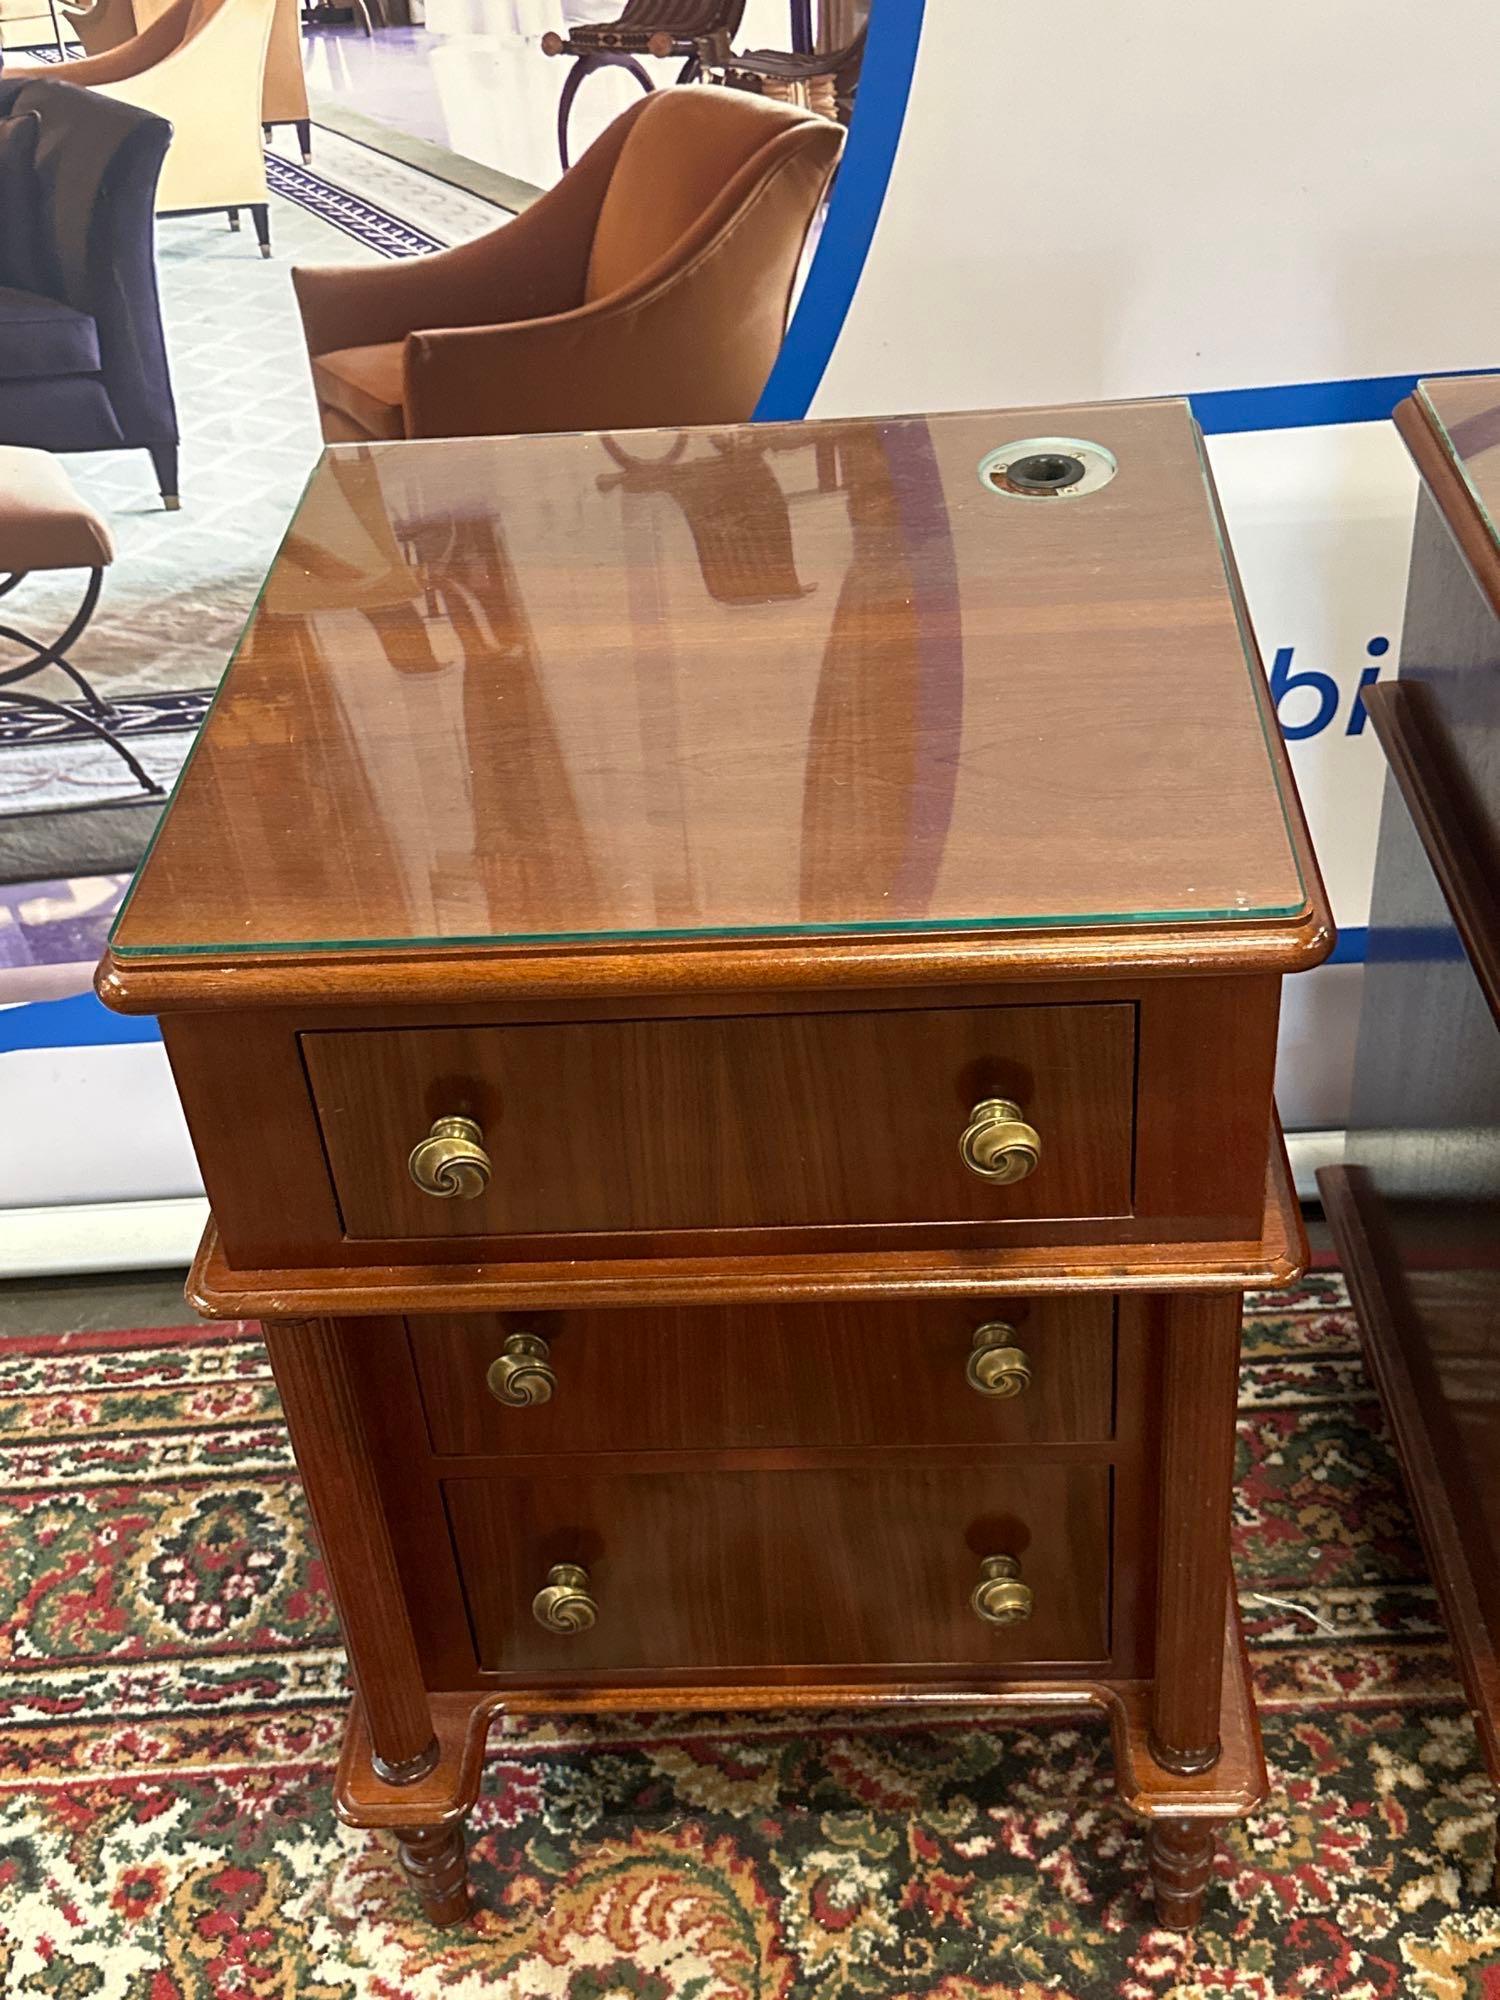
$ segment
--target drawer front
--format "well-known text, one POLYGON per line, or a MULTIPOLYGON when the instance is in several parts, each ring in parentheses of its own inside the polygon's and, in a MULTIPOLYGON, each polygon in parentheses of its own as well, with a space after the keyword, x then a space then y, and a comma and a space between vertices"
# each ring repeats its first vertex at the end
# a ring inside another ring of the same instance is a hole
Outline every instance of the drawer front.
POLYGON ((882 1304, 428 1317, 407 1323, 434 1450, 457 1454, 544 1454, 636 1450, 1012 1443, 1108 1439, 1113 1428, 1114 1300, 1106 1294, 1029 1301, 919 1301, 882 1304))
POLYGON ((1095 1218, 1129 1214, 1131 1199, 1135 1008, 1123 1002, 1040 1008, 987 1008, 311 1033, 301 1043, 346 1232, 350 1238, 506 1237, 906 1223, 1095 1218), (975 1105, 986 1098, 1013 1099, 1041 1136, 1041 1163, 1029 1177, 1006 1185, 981 1178, 962 1162, 958 1143, 975 1105), (439 1118, 474 1119, 492 1165, 487 1186, 475 1198, 441 1199, 414 1185, 407 1159, 439 1118))
POLYGON ((641 1670, 960 1665, 1097 1661, 1108 1657, 1110 1472, 1106 1465, 1003 1467, 970 1464, 891 1471, 665 1472, 595 1478, 571 1469, 541 1476, 448 1480, 443 1490, 480 1666, 488 1672, 581 1678, 641 1670), (1023 1624, 987 1624, 970 1605, 986 1557, 1017 1556, 1034 1605, 1023 1624), (534 1603, 559 1565, 578 1565, 596 1616, 587 1630, 557 1631, 540 1623, 534 1603))

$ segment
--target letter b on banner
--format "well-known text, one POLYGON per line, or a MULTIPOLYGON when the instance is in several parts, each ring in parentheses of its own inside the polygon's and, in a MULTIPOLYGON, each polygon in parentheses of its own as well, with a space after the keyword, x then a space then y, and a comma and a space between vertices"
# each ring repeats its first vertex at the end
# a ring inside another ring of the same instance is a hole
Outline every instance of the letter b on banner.
POLYGON ((1274 706, 1284 737, 1289 741, 1299 741, 1315 735, 1328 726, 1337 712, 1339 701, 1339 688, 1332 676, 1316 668, 1292 672, 1294 648, 1284 645, 1276 650, 1269 676, 1269 683, 1274 706), (1316 695, 1316 708, 1310 717, 1305 714, 1306 704, 1305 696, 1295 704, 1300 719, 1290 722, 1282 718, 1283 702, 1288 695, 1300 696, 1305 689, 1316 695))
MULTIPOLYGON (((1274 707, 1284 739, 1293 743, 1318 735, 1333 722, 1339 710, 1341 695, 1338 681, 1324 670, 1307 668, 1293 672, 1294 647, 1285 645, 1276 650, 1268 678, 1274 707), (1282 715, 1283 701, 1291 697, 1295 719, 1289 721, 1282 715), (1307 696, 1311 695, 1315 704, 1309 713, 1307 696)), ((1380 661, 1390 648, 1390 640, 1382 635, 1370 639, 1365 652, 1375 664, 1364 667, 1356 685, 1344 734, 1357 737, 1363 734, 1367 719, 1363 698, 1366 689, 1380 679, 1380 661)))

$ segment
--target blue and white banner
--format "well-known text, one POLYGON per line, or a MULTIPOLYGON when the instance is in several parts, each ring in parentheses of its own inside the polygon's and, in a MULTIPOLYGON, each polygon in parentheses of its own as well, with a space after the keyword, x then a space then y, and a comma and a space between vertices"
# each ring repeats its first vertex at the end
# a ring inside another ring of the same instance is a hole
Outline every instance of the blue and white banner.
MULTIPOLYGON (((876 0, 849 147, 813 264, 759 414, 768 418, 1007 406, 1188 393, 1205 430, 1256 628, 1343 935, 1337 961, 1288 988, 1279 1096, 1288 1127, 1338 1127, 1345 1117, 1383 766, 1359 702, 1361 687, 1395 669, 1415 483, 1388 416, 1417 375, 1500 367, 1500 260, 1493 225, 1497 143, 1491 103, 1500 49, 1500 16, 1489 0, 1454 0, 1434 13, 1401 0, 1265 0, 1249 14, 1174 0, 876 0)), ((0 1207, 185 1194, 195 1185, 190 1153, 153 1028, 105 1016, 86 988, 119 881, 18 884, 0 896, 0 1207), (75 1136, 50 1154, 37 1136, 47 1125, 75 1136)))
POLYGON ((1041 404, 1188 393, 1203 426, 1259 640, 1342 935, 1335 963, 1287 987, 1279 1097, 1288 1128, 1340 1127, 1346 1115, 1384 763, 1358 700, 1363 686, 1396 667, 1416 480, 1388 417, 1419 375, 1500 367, 1500 255, 1494 250, 1495 127, 1488 100, 1500 50, 1500 14, 1483 0, 1455 0, 1434 14, 1401 0, 1268 0, 1249 13, 1171 1, 874 0, 870 49, 847 160, 818 260, 767 396, 768 413, 825 415, 1041 404))

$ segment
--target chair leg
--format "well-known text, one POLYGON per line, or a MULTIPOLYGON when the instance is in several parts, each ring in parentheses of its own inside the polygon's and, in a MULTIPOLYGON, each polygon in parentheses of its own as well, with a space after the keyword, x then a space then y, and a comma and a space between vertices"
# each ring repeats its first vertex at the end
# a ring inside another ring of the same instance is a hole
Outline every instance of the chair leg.
MULTIPOLYGON (((109 725, 114 712, 65 655, 87 626, 99 599, 103 577, 102 567, 90 570, 83 601, 62 635, 46 646, 11 628, 0 626, 0 635, 26 647, 35 657, 0 674, 0 704, 35 710, 77 727, 109 746, 119 756, 148 796, 164 796, 164 788, 154 780, 109 725), (15 689, 8 684, 51 667, 62 671, 73 682, 91 713, 86 713, 27 690, 15 689)), ((9 592, 25 573, 17 573, 0 585, 0 596, 9 592)))
POLYGON ((295 125, 303 164, 310 164, 312 157, 311 122, 309 118, 295 120, 295 125))
POLYGON ((270 143, 273 135, 272 126, 268 123, 263 123, 262 128, 263 142, 270 143))
POLYGON ((565 78, 560 95, 557 122, 557 134, 560 160, 563 171, 568 171, 570 164, 568 137, 568 127, 572 105, 582 81, 598 65, 590 56, 584 55, 577 58, 565 78))
POLYGON ((27 691, 0 690, 0 702, 39 710, 56 716, 81 728, 114 750, 149 796, 165 796, 164 787, 155 781, 121 740, 102 724, 63 705, 27 691))
POLYGON ((648 73, 635 57, 623 52, 599 52, 589 51, 577 57, 564 82, 559 101, 557 130, 560 160, 565 173, 570 165, 568 130, 573 104, 583 80, 598 69, 608 67, 624 67, 637 81, 645 93, 651 93, 655 87, 648 73))
POLYGON ((240 213, 238 207, 231 207, 226 210, 230 232, 238 233, 240 229, 240 213))
POLYGON ((178 463, 178 444, 172 443, 150 447, 150 453, 165 511, 178 511, 180 507, 178 463))
POLYGON ((265 259, 271 256, 269 209, 267 203, 251 204, 250 210, 261 253, 265 259))
MULTIPOLYGON (((103 718, 107 712, 106 706, 87 679, 66 656, 90 623, 102 589, 103 569, 91 569, 82 602, 63 632, 52 642, 44 644, 15 628, 0 624, 0 637, 27 650, 33 656, 21 665, 0 672, 0 688, 52 668, 59 670, 71 680, 96 717, 103 718)), ((0 589, 0 595, 6 594, 24 579, 25 571, 11 575, 0 589)))

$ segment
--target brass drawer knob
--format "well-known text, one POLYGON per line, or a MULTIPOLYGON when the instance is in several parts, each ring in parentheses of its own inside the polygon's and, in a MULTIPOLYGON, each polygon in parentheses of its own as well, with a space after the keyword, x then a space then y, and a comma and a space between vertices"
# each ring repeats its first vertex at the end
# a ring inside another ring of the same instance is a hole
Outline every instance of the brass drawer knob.
POLYGON ((433 1122, 430 1134, 413 1148, 407 1163, 411 1179, 420 1191, 436 1198, 472 1200, 483 1194, 493 1171, 480 1126, 468 1117, 441 1117, 433 1122))
POLYGON ((994 1098, 976 1103, 959 1145, 964 1164, 976 1175, 1002 1185, 1017 1182, 1029 1176, 1040 1162, 1041 1141, 1036 1129, 1022 1119, 1019 1105, 1010 1100, 994 1098))
POLYGON ((1031 1362, 1026 1351, 1015 1342, 1015 1328, 1002 1320, 983 1324, 975 1330, 966 1368, 968 1382, 980 1395, 1000 1399, 1014 1398, 1028 1387, 1032 1378, 1031 1362))
POLYGON ((596 1623, 598 1606, 588 1592, 589 1577, 586 1570, 578 1564, 556 1564, 549 1570, 546 1585, 533 1599, 532 1610, 537 1622, 550 1631, 565 1634, 574 1634, 590 1630, 596 1623))
POLYGON ((971 1607, 982 1621, 997 1626, 1006 1626, 1023 1622, 1030 1618, 1033 1608, 1033 1592, 1021 1578, 1021 1565, 1015 1557, 994 1555, 981 1563, 981 1580, 970 1596, 971 1607))
POLYGON ((486 1379, 490 1393, 501 1403, 516 1408, 546 1403, 550 1399, 556 1386, 556 1374, 549 1364, 550 1350, 546 1340, 536 1334, 516 1333, 507 1338, 500 1353, 489 1366, 486 1379))

